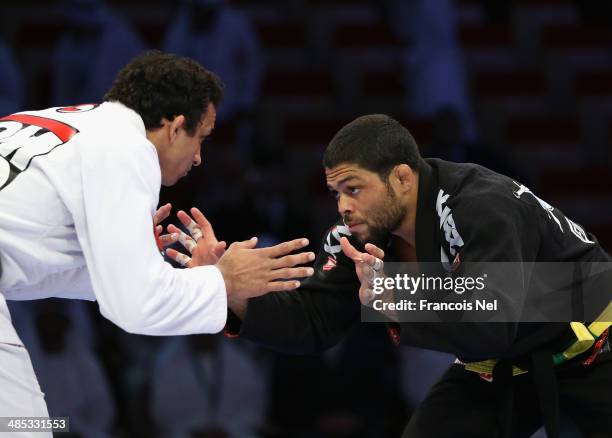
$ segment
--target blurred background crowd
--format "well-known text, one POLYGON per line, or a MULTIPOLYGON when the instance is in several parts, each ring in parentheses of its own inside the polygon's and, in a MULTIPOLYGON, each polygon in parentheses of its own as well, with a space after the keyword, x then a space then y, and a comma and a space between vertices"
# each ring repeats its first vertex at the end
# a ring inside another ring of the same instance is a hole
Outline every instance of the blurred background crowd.
MULTIPOLYGON (((2 1, 0 20, 0 114, 100 101, 119 69, 142 50, 156 48, 195 58, 222 78, 227 87, 215 131, 203 148, 204 165, 174 187, 162 190, 161 203, 171 200, 175 210, 197 206, 209 217, 219 237, 230 242, 258 235, 265 245, 300 236, 310 237, 314 251, 328 227, 336 221, 335 202, 327 192, 321 165, 322 151, 335 132, 354 117, 368 113, 386 113, 401 121, 414 135, 424 155, 482 164, 517 179, 595 234, 610 252, 612 245, 612 3, 604 1, 555 0, 183 0, 2 1)), ((99 316, 95 303, 46 300, 38 302, 10 302, 13 320, 30 353, 51 414, 70 417, 73 436, 298 437, 396 437, 427 389, 454 358, 443 354, 392 346, 382 326, 363 323, 343 343, 321 356, 291 357, 219 335, 164 338, 129 335, 99 316)), ((576 436, 568 423, 564 436, 576 436)))

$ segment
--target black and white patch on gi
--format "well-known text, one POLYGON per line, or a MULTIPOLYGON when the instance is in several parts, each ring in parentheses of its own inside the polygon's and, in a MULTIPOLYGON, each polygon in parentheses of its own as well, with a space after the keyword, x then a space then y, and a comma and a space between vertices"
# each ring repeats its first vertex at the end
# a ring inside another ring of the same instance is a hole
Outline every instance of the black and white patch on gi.
POLYGON ((337 264, 337 259, 336 255, 342 251, 340 244, 340 240, 342 236, 350 237, 352 235, 350 232, 348 227, 343 225, 336 225, 329 231, 325 239, 324 246, 324 250, 328 255, 328 259, 322 268, 325 272, 334 269, 337 264))
POLYGON ((14 114, 0 119, 0 190, 5 187, 21 173, 28 168, 33 158, 48 154, 54 149, 70 140, 79 130, 65 123, 49 118, 26 114, 14 114))
MULTIPOLYGON (((513 191, 514 196, 519 200, 523 194, 530 194, 548 214, 549 218, 555 222, 562 233, 564 233, 564 230, 560 220, 554 213, 555 208, 537 196, 527 187, 515 181, 512 182, 517 186, 517 190, 513 191)), ((570 231, 579 239, 583 242, 589 244, 595 244, 595 242, 590 240, 584 229, 579 225, 568 218, 563 216, 568 225, 570 231)))
POLYGON ((437 197, 436 206, 436 210, 440 221, 439 226, 444 232, 445 239, 448 244, 448 247, 441 246, 441 261, 446 270, 450 271, 456 269, 460 262, 460 249, 464 246, 464 242, 455 224, 451 208, 446 204, 450 196, 449 194, 445 194, 444 190, 440 189, 437 197), (452 264, 449 260, 453 260, 452 264))

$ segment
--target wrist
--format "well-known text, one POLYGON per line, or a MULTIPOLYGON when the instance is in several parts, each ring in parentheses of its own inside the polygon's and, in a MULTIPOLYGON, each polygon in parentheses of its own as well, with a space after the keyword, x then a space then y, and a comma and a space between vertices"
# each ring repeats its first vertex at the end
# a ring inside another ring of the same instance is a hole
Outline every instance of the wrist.
POLYGON ((242 322, 246 316, 246 312, 248 305, 248 299, 234 299, 230 300, 228 297, 228 307, 242 322))
POLYGON ((220 272, 224 282, 228 303, 232 299, 234 295, 234 291, 233 282, 230 275, 229 276, 222 262, 218 262, 215 266, 220 272))

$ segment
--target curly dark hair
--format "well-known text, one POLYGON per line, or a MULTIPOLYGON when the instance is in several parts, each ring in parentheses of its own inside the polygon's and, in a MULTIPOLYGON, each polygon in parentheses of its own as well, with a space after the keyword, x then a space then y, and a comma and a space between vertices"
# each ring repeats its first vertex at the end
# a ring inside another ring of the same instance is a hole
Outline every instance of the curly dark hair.
POLYGON ((217 106, 223 95, 223 85, 218 76, 207 70, 193 59, 159 51, 153 50, 139 55, 127 64, 118 74, 112 86, 104 97, 104 101, 117 101, 137 112, 142 118, 147 130, 160 128, 163 117, 170 121, 179 115, 185 115, 185 129, 189 135, 194 135, 198 125, 209 104, 217 106))

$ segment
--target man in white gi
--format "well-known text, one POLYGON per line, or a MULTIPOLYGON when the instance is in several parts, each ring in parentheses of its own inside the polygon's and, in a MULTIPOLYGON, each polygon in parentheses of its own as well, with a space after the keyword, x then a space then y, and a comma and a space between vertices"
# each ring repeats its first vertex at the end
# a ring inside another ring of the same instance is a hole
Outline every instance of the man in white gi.
POLYGON ((306 239, 298 239, 269 248, 255 249, 256 239, 234 243, 225 252, 225 243, 217 241, 210 225, 198 210, 191 209, 197 223, 188 223, 192 237, 181 235, 175 227, 165 241, 188 240, 193 260, 182 260, 190 269, 174 269, 160 254, 157 222, 170 213, 168 204, 156 212, 160 185, 172 185, 201 163, 201 144, 214 128, 217 105, 222 96, 222 86, 218 78, 193 60, 159 52, 149 52, 134 59, 120 72, 102 104, 91 104, 14 114, 0 119, 0 381, 0 416, 47 416, 47 410, 27 353, 11 324, 5 298, 18 300, 57 297, 97 300, 102 314, 127 332, 152 335, 176 335, 219 332, 225 325, 228 303, 273 291, 290 290, 300 286, 295 279, 312 275, 312 268, 296 267, 315 258, 313 253, 288 254, 307 245, 306 239))

